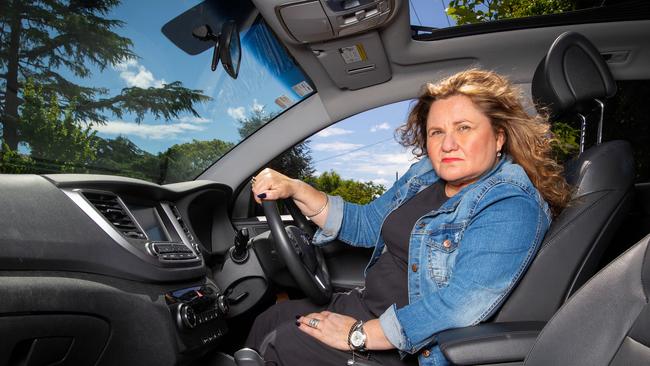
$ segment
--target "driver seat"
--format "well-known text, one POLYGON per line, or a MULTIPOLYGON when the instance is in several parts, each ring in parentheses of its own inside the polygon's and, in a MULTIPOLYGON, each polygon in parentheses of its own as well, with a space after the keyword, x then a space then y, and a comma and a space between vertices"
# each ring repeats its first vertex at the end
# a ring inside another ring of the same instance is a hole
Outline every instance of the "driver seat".
MULTIPOLYGON (((634 164, 632 148, 627 141, 610 141, 603 144, 599 143, 585 151, 567 165, 565 172, 566 179, 575 189, 570 203, 552 223, 533 262, 516 287, 492 319, 497 322, 534 321, 548 321, 561 305, 597 271, 604 252, 632 206, 634 174, 634 164)), ((560 35, 552 44, 547 54, 538 65, 532 84, 532 92, 536 105, 545 107, 552 121, 558 121, 577 114, 581 117, 594 108, 594 100, 613 96, 616 91, 616 85, 610 70, 593 44, 582 35, 574 32, 567 32, 560 35)), ((587 123, 583 123, 582 137, 587 123)))

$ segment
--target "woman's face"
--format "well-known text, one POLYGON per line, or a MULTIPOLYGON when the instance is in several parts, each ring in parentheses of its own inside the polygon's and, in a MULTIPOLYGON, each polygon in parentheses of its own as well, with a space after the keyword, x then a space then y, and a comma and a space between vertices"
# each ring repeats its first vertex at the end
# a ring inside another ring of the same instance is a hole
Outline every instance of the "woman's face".
POLYGON ((501 150, 505 138, 503 131, 495 133, 487 116, 476 107, 469 97, 458 95, 435 101, 431 106, 428 114, 426 126, 427 138, 427 152, 437 174, 449 184, 459 189, 474 182, 485 172, 493 167, 496 161, 496 153, 501 150))

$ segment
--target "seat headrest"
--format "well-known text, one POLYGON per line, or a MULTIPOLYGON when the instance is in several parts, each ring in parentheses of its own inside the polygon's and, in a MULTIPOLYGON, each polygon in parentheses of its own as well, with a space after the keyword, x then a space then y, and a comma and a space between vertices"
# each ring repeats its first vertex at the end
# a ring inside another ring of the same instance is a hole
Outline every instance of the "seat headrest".
POLYGON ((538 107, 546 107, 552 120, 569 112, 581 112, 590 106, 594 98, 612 97, 616 92, 616 84, 611 72, 599 52, 591 42, 581 34, 574 32, 565 32, 554 41, 546 55, 539 64, 534 75, 532 85, 532 93, 533 99, 538 107))

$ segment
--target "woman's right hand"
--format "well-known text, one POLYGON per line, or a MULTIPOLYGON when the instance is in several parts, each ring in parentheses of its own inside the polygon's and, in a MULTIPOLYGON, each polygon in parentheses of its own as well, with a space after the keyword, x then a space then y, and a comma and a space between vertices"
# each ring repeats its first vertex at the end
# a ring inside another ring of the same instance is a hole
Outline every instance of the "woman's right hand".
POLYGON ((290 198, 291 197, 303 214, 308 217, 317 225, 322 228, 325 223, 328 213, 328 195, 299 180, 290 178, 270 168, 266 168, 252 178, 252 192, 257 203, 261 204, 263 200, 276 200, 290 198))
POLYGON ((252 178, 252 190, 256 201, 261 204, 262 200, 278 200, 293 197, 296 192, 297 181, 268 167, 252 178))

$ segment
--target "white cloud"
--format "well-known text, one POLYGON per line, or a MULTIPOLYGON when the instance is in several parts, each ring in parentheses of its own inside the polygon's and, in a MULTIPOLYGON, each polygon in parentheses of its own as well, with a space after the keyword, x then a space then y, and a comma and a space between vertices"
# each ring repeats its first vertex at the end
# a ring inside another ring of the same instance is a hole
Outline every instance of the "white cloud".
POLYGON ((254 99, 251 107, 251 111, 256 112, 260 112, 264 109, 264 105, 258 103, 257 99, 254 99))
POLYGON ((357 148, 358 148, 364 145, 359 144, 340 142, 334 142, 330 143, 317 143, 312 145, 311 147, 313 150, 322 151, 340 152, 357 148))
POLYGON ((160 124, 138 124, 133 122, 117 121, 110 121, 102 125, 101 124, 93 125, 93 128, 99 132, 111 135, 120 135, 137 136, 146 139, 156 140, 176 138, 181 134, 192 131, 201 131, 206 129, 203 127, 188 123, 160 124))
POLYGON ((395 180, 395 175, 402 176, 408 169, 415 159, 410 150, 405 149, 393 142, 389 144, 384 144, 367 149, 359 150, 343 154, 335 157, 331 160, 327 159, 323 166, 319 166, 319 169, 323 171, 333 169, 347 179, 353 179, 361 181, 371 181, 378 184, 382 184, 387 188, 391 186, 395 180))
POLYGON ((373 182, 373 183, 382 185, 387 188, 391 188, 390 187, 394 182, 394 180, 390 180, 390 181, 384 178, 378 178, 374 179, 370 179, 368 180, 373 182))
POLYGON ((139 62, 135 59, 128 59, 126 60, 114 65, 114 68, 118 71, 126 71, 128 68, 133 67, 137 67, 139 62))
POLYGON ((341 156, 340 156, 336 158, 345 161, 349 161, 360 160, 364 158, 369 157, 374 154, 366 150, 356 150, 358 151, 353 151, 341 156))
POLYGON ((204 118, 200 117, 190 116, 180 117, 179 121, 185 123, 200 124, 204 124, 209 123, 212 121, 209 119, 204 118))
POLYGON ((234 119, 237 120, 241 120, 245 119, 245 108, 242 106, 234 108, 230 107, 227 109, 227 113, 234 119))
POLYGON ((321 137, 328 137, 333 136, 344 135, 353 133, 353 131, 344 129, 343 128, 333 127, 329 127, 317 133, 316 136, 321 137))
POLYGON ((408 152, 402 152, 400 153, 384 153, 370 154, 368 159, 359 159, 359 166, 354 168, 358 170, 368 172, 372 172, 378 175, 392 174, 396 171, 400 172, 405 172, 408 168, 415 160, 413 155, 408 152))
POLYGON ((410 152, 401 152, 403 153, 389 154, 380 154, 376 155, 378 161, 380 161, 391 164, 405 164, 409 167, 415 160, 414 155, 410 152))
POLYGON ((379 124, 372 127, 371 126, 370 132, 376 132, 379 130, 388 130, 390 127, 390 125, 386 122, 379 124))
POLYGON ((166 83, 164 79, 156 79, 151 71, 140 65, 136 59, 129 59, 113 66, 115 69, 120 72, 120 76, 126 83, 130 87, 134 87, 147 88, 151 87, 160 88, 166 83))
MULTIPOLYGON (((247 108, 243 106, 239 106, 237 107, 231 107, 227 108, 227 112, 233 119, 238 120, 243 120, 246 118, 246 114, 247 108)), ((255 113, 260 113, 265 109, 264 105, 259 103, 257 99, 253 99, 252 104, 248 108, 249 111, 255 113)), ((220 94, 224 91, 222 90, 219 94, 220 94)))

